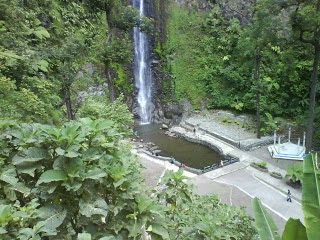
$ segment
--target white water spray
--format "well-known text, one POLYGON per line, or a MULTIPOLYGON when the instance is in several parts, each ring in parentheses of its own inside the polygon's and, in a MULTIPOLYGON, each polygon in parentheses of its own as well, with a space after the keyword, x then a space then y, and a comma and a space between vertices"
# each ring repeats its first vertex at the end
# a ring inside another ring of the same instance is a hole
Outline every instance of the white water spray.
MULTIPOLYGON (((135 85, 138 90, 138 97, 139 113, 141 124, 146 124, 150 123, 151 119, 151 103, 152 99, 151 93, 152 81, 151 68, 149 58, 150 60, 149 46, 148 37, 145 33, 141 32, 140 28, 136 27, 134 29, 134 39, 135 61, 134 67, 135 81, 135 85)), ((145 11, 144 0, 133 0, 133 4, 139 11, 141 16, 145 16, 145 11)))

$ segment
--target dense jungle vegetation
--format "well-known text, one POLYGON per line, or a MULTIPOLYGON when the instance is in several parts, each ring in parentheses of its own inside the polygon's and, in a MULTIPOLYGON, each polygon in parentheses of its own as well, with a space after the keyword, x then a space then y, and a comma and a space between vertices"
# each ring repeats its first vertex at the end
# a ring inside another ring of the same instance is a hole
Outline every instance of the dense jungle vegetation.
MULTIPOLYGON (((163 21, 165 37, 159 37, 152 26, 160 23, 138 15, 127 0, 0 0, 0 239, 9 240, 13 239, 28 240, 52 239, 107 240, 146 239, 149 233, 153 239, 232 239, 257 240, 262 228, 255 229, 249 216, 241 209, 221 203, 216 196, 198 196, 192 192, 192 187, 185 183, 182 170, 176 173, 169 172, 162 178, 161 189, 147 191, 140 173, 141 167, 126 138, 130 135, 134 119, 127 106, 134 91, 132 79, 132 28, 137 25, 144 31, 154 35, 156 42, 154 51, 159 59, 162 74, 163 102, 178 101, 188 99, 196 109, 204 105, 209 108, 232 108, 238 111, 257 112, 258 119, 262 118, 262 123, 281 117, 306 126, 307 119, 314 121, 313 109, 319 112, 309 100, 318 91, 316 87, 319 48, 320 4, 313 1, 305 1, 282 3, 265 0, 255 3, 248 22, 244 23, 236 18, 225 18, 218 4, 210 3, 204 11, 191 6, 178 5, 173 1, 163 1, 170 4, 158 9, 165 11, 163 21), (309 88, 311 75, 314 82, 313 92, 309 88)), ((319 216, 315 215, 306 225, 309 240, 316 239, 319 216)), ((319 187, 316 181, 317 191, 309 187, 312 197, 307 214, 311 215, 320 207, 312 201, 319 198, 319 187)), ((319 176, 313 167, 308 166, 308 177, 319 176)), ((263 209, 256 200, 257 212, 265 216, 263 209)), ((259 132, 267 131, 264 125, 258 125, 259 132)))
MULTIPOLYGON (((200 10, 196 1, 188 1, 189 7, 181 6, 169 1, 167 8, 168 16, 166 23, 167 40, 157 45, 156 53, 162 61, 162 69, 164 73, 163 85, 166 102, 176 98, 179 100, 187 98, 195 108, 220 108, 233 109, 240 112, 257 112, 258 128, 260 133, 270 132, 269 123, 275 122, 275 117, 280 117, 291 123, 307 128, 308 111, 310 104, 310 94, 314 94, 319 88, 315 85, 311 85, 311 79, 316 79, 318 75, 317 69, 319 64, 319 12, 316 7, 316 1, 287 1, 280 2, 266 0, 255 3, 246 15, 242 15, 241 9, 229 10, 234 15, 239 16, 226 18, 218 4, 208 4, 207 10, 200 10)), ((319 103, 315 109, 317 126, 319 126, 320 113, 319 103)), ((319 130, 315 137, 319 141, 320 134, 319 130)), ((314 116, 308 116, 313 122, 314 116)))

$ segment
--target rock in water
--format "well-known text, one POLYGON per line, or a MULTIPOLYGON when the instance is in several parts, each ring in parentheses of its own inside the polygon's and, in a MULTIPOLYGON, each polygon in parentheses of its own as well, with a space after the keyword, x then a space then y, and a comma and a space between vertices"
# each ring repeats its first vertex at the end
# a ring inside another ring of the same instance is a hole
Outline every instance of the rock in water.
POLYGON ((154 150, 153 153, 154 155, 158 156, 161 152, 161 150, 154 150))
POLYGON ((164 124, 162 124, 161 128, 167 130, 165 129, 169 129, 168 125, 164 124))

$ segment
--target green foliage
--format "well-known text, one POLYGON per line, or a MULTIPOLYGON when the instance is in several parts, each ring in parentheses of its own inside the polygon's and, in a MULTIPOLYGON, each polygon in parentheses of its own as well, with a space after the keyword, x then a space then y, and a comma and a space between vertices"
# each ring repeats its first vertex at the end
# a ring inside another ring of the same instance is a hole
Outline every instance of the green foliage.
POLYGON ((266 168, 268 163, 266 162, 260 162, 256 164, 262 168, 266 168))
MULTIPOLYGON (((167 39, 164 45, 164 50, 157 46, 157 51, 161 57, 163 66, 164 78, 162 84, 166 89, 165 94, 170 95, 172 87, 176 99, 186 98, 197 108, 202 101, 208 103, 208 107, 217 108, 233 108, 239 111, 253 112, 256 107, 256 95, 259 88, 260 98, 260 112, 266 112, 273 116, 290 117, 294 119, 302 118, 301 123, 305 124, 305 114, 308 104, 309 80, 312 67, 312 50, 310 46, 303 45, 291 35, 291 24, 289 17, 280 12, 280 5, 274 1, 264 0, 256 3, 252 6, 255 10, 252 21, 246 25, 241 25, 236 18, 227 18, 222 15, 220 7, 216 4, 212 4, 210 9, 206 11, 198 10, 194 7, 189 7, 172 3, 168 6, 167 33, 167 39), (255 83, 253 78, 254 58, 258 47, 261 59, 259 87, 255 83), (169 85, 167 75, 173 81, 169 85)), ((262 126, 264 132, 269 133, 275 128, 273 118, 271 122, 266 115, 262 120, 267 123, 262 126)))
POLYGON ((44 1, 32 0, 27 2, 15 0, 9 2, 0 0, 0 112, 1 118, 11 118, 25 122, 62 123, 64 114, 73 119, 77 107, 76 102, 79 92, 85 90, 91 86, 106 81, 105 71, 102 66, 113 64, 115 84, 119 93, 123 92, 126 96, 131 95, 132 89, 129 74, 129 67, 125 65, 131 64, 132 54, 132 43, 129 32, 133 26, 140 26, 146 31, 150 31, 152 23, 148 18, 141 17, 135 9, 122 1, 115 0, 111 1, 44 1), (113 33, 114 37, 106 44, 107 35, 111 31, 110 26, 118 28, 113 33), (88 71, 88 65, 92 67, 88 71))
POLYGON ((236 103, 231 104, 231 108, 232 107, 239 111, 243 111, 242 110, 244 106, 244 103, 240 102, 236 103))
POLYGON ((224 122, 225 123, 229 121, 229 119, 227 117, 223 116, 222 118, 222 122, 224 122))
POLYGON ((267 119, 263 121, 263 125, 262 132, 265 133, 271 134, 274 131, 279 129, 279 125, 282 121, 283 123, 283 119, 279 117, 273 117, 270 113, 266 112, 265 114, 266 118, 267 119))
POLYGON ((278 229, 272 218, 263 206, 258 198, 253 198, 252 203, 255 219, 256 227, 259 234, 261 240, 280 240, 280 237, 278 233, 278 229))
POLYGON ((116 131, 114 123, 110 120, 82 118, 78 121, 68 123, 59 128, 37 124, 24 124, 18 125, 7 122, 1 122, 0 177, 1 190, 0 213, 1 228, 0 233, 1 239, 19 238, 24 239, 69 239, 79 233, 78 237, 83 240, 90 235, 81 232, 91 233, 93 239, 99 239, 113 236, 116 240, 120 236, 124 239, 135 238, 141 235, 141 225, 153 226, 155 237, 165 235, 165 231, 157 233, 156 229, 166 229, 165 221, 159 212, 163 212, 163 207, 147 196, 142 190, 142 183, 136 158, 131 153, 131 148, 120 139, 123 133, 116 131))
POLYGON ((115 87, 116 87, 118 91, 123 93, 130 94, 131 94, 133 90, 133 86, 125 70, 121 64, 114 63, 112 66, 116 71, 116 77, 114 80, 115 87))
POLYGON ((177 173, 167 172, 164 176, 162 182, 166 187, 165 190, 159 193, 159 197, 160 201, 165 203, 168 208, 167 216, 170 220, 169 230, 170 239, 229 239, 254 239, 255 230, 251 224, 251 218, 246 215, 242 209, 238 209, 221 203, 219 199, 213 195, 203 196, 199 196, 193 193, 189 185, 183 182, 186 178, 183 174, 183 169, 180 169, 177 173))
POLYGON ((294 164, 289 166, 287 170, 286 178, 294 183, 299 182, 301 183, 303 179, 303 164, 300 162, 294 164))
POLYGON ((306 229, 299 219, 297 219, 289 218, 289 219, 286 224, 285 227, 282 237, 282 240, 308 240, 306 233, 306 229))
POLYGON ((304 214, 306 230, 307 234, 309 240, 316 240, 320 235, 320 231, 319 227, 320 221, 320 172, 318 164, 318 158, 316 153, 311 153, 306 156, 303 163, 303 175, 302 198, 302 209, 304 214))
POLYGON ((165 47, 168 60, 170 64, 170 70, 173 74, 174 84, 173 88, 176 98, 180 99, 187 98, 193 103, 195 107, 199 107, 201 100, 205 95, 205 90, 199 79, 203 70, 201 67, 200 57, 197 51, 198 49, 198 42, 201 41, 201 24, 202 20, 200 15, 194 10, 188 10, 173 3, 169 5, 170 13, 170 21, 168 24, 168 40, 165 47))
POLYGON ((118 99, 111 103, 109 101, 106 96, 90 96, 85 99, 83 103, 80 107, 78 113, 79 117, 89 117, 93 119, 97 119, 102 118, 109 119, 113 120, 118 130, 127 134, 131 134, 131 129, 133 125, 133 116, 130 112, 127 106, 124 102, 124 96, 120 95, 118 99))

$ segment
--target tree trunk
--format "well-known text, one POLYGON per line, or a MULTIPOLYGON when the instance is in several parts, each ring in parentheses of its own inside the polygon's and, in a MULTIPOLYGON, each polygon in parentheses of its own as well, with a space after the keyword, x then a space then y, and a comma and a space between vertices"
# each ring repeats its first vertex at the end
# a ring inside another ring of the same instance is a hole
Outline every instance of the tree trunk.
POLYGON ((67 112, 67 117, 69 120, 73 120, 74 118, 72 108, 72 104, 70 94, 70 87, 66 87, 65 90, 65 101, 67 112))
POLYGON ((314 46, 314 55, 313 70, 310 83, 310 101, 308 115, 308 119, 306 137, 306 153, 310 152, 312 148, 313 132, 314 128, 315 108, 316 90, 317 86, 318 70, 319 63, 320 49, 320 45, 318 41, 314 46))
POLYGON ((110 67, 106 65, 105 68, 107 80, 107 82, 109 93, 109 98, 111 102, 115 101, 116 97, 115 96, 115 90, 113 85, 112 78, 110 71, 110 67))
MULTIPOLYGON (((113 83, 112 78, 110 71, 110 63, 105 62, 105 70, 107 81, 108 88, 109 92, 109 98, 111 102, 115 101, 116 97, 115 96, 115 91, 113 83)), ((110 9, 111 11, 111 7, 106 4, 105 6, 105 10, 106 20, 108 28, 108 32, 106 38, 106 44, 110 44, 108 43, 112 40, 113 32, 112 21, 111 14, 110 9)))
POLYGON ((260 70, 261 58, 260 51, 258 48, 256 51, 255 61, 255 65, 254 78, 256 85, 256 124, 257 138, 261 139, 261 133, 260 131, 261 127, 260 110, 260 96, 261 92, 260 85, 260 70))

